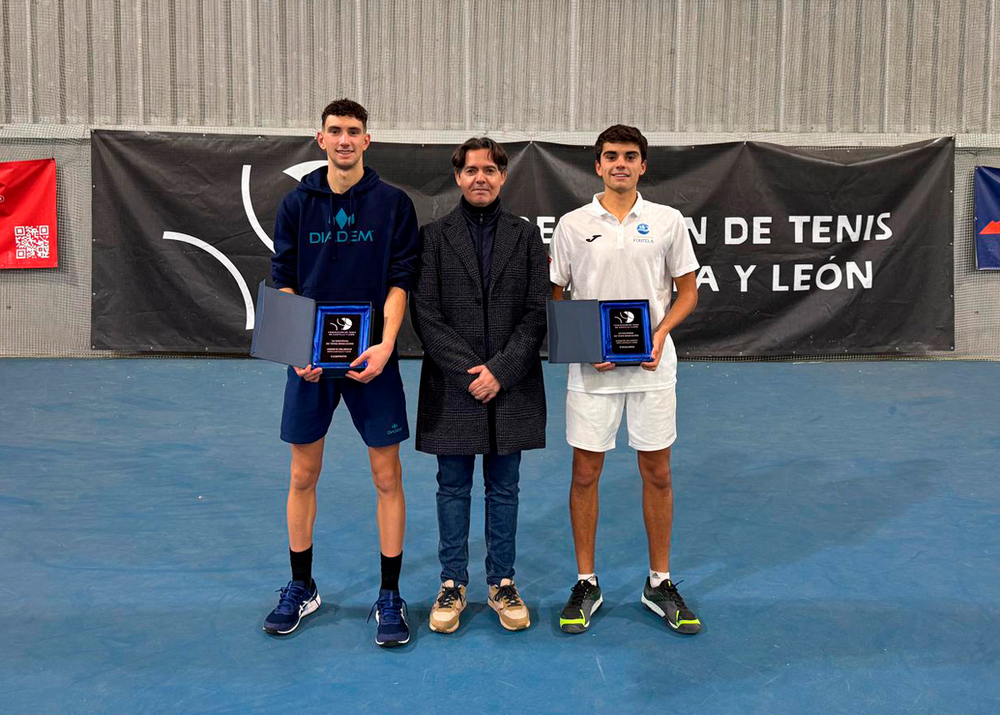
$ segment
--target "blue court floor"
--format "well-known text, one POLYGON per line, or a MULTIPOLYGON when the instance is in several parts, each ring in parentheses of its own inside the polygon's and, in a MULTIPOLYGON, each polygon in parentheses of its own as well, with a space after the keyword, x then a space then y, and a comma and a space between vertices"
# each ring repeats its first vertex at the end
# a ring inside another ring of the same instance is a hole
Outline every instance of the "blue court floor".
MULTIPOLYGON (((425 623, 438 583, 434 461, 405 442, 402 456, 409 514, 402 587, 415 629, 410 645, 390 652, 376 648, 367 616, 377 589, 378 555, 371 483, 362 446, 345 412, 335 416, 320 487, 314 571, 325 605, 294 634, 279 641, 259 628, 288 575, 284 512, 288 450, 276 437, 284 373, 281 367, 247 360, 2 360, 0 368, 0 702, 1 713, 542 713, 1000 713, 1000 363, 682 363, 679 369, 679 433, 673 461, 676 499, 672 574, 706 628, 695 638, 675 635, 638 603, 647 564, 636 461, 622 432, 603 474, 597 566, 606 598, 589 634, 566 637, 557 628, 557 615, 575 578, 567 502, 570 452, 563 439, 565 367, 545 365, 550 406, 549 449, 524 455, 516 578, 534 618, 528 632, 505 633, 485 604, 481 487, 474 502, 470 607, 455 635, 431 634, 425 623)), ((419 362, 402 363, 414 426, 419 362)))

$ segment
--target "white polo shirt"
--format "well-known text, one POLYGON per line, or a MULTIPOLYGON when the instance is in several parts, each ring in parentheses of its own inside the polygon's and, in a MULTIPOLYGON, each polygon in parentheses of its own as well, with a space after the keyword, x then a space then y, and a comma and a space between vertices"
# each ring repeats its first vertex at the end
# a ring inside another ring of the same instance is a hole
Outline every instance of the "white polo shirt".
MULTIPOLYGON (((699 268, 682 214, 672 207, 642 200, 641 193, 622 223, 600 204, 601 194, 596 194, 590 204, 563 215, 555 229, 550 248, 550 279, 553 284, 571 288, 572 299, 625 300, 649 299, 651 311, 651 324, 654 330, 669 310, 673 289, 673 278, 695 271, 699 268)), ((677 357, 672 340, 668 334, 661 360, 655 372, 637 366, 619 366, 613 371, 599 372, 590 365, 569 364, 568 390, 595 393, 639 392, 671 388, 675 386, 677 357)))

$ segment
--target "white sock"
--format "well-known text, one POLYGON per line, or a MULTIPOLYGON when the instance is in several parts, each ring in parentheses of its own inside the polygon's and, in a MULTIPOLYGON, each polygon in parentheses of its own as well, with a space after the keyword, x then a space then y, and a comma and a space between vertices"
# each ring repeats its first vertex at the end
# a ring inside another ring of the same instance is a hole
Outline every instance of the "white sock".
POLYGON ((578 581, 585 580, 589 581, 592 585, 597 586, 598 584, 595 573, 583 574, 578 573, 578 581))
POLYGON ((658 572, 650 569, 649 573, 650 583, 653 588, 657 587, 670 578, 669 570, 668 572, 658 572))

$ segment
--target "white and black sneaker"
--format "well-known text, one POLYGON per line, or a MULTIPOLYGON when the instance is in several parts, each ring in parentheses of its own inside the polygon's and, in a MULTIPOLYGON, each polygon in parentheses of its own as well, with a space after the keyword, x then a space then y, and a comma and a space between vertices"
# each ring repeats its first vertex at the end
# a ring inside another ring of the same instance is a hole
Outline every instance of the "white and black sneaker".
POLYGON ((641 598, 641 602, 652 611, 664 619, 668 626, 679 633, 686 634, 697 634, 701 629, 701 622, 687 606, 677 590, 676 586, 669 580, 665 580, 658 586, 654 588, 647 577, 641 598))
POLYGON ((299 625, 302 619, 317 610, 321 606, 321 601, 314 579, 307 590, 304 581, 291 581, 284 587, 280 589, 279 604, 266 618, 263 625, 263 630, 270 635, 284 635, 292 633, 299 625))
POLYGON ((602 592, 598 584, 592 583, 588 580, 579 580, 573 587, 570 597, 560 615, 559 624, 562 631, 574 634, 582 633, 589 629, 592 615, 600 606, 603 602, 602 592))

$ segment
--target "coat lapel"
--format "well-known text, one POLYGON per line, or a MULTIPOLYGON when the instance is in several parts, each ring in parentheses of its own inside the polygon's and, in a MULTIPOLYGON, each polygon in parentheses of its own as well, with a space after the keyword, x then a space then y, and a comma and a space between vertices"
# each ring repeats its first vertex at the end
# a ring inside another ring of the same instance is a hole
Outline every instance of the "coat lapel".
POLYGON ((482 295, 483 287, 478 264, 478 260, 467 225, 459 207, 452 211, 445 219, 444 234, 446 239, 459 257, 479 291, 482 295))
POLYGON ((512 255, 519 239, 518 218, 506 211, 502 211, 498 221, 494 240, 491 270, 491 280, 490 293, 492 297, 495 286, 499 283, 498 279, 512 255))

